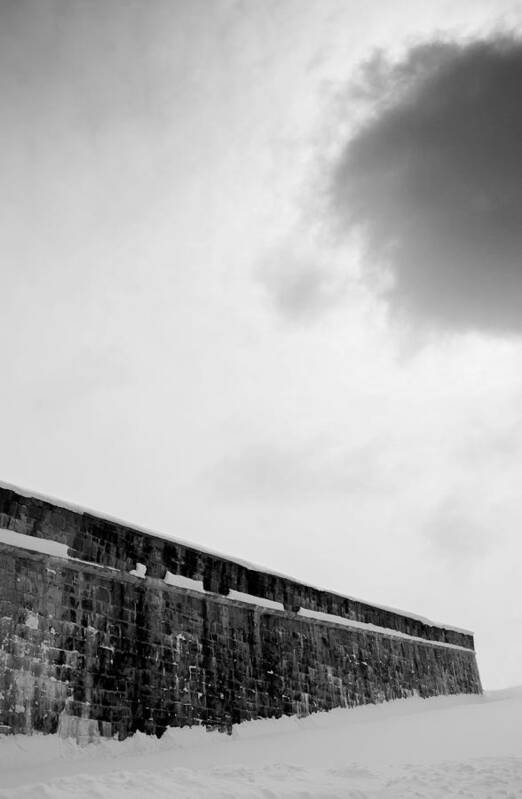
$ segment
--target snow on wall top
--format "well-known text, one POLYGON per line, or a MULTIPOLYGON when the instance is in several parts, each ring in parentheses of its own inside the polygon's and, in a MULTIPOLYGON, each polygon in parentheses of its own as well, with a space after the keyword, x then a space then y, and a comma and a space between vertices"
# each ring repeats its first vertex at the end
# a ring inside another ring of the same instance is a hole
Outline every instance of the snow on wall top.
POLYGON ((356 597, 300 581, 296 577, 278 572, 274 570, 200 545, 190 541, 133 524, 121 519, 95 510, 23 488, 0 480, 0 489, 11 491, 25 497, 35 499, 70 511, 79 515, 89 515, 127 528, 134 531, 150 536, 175 543, 236 564, 250 570, 261 572, 304 585, 315 590, 329 593, 352 601, 418 621, 426 625, 469 635, 474 635, 473 631, 447 624, 434 621, 421 615, 361 599, 356 597))
POLYGON ((56 557, 69 559, 68 551, 69 549, 68 545, 48 539, 43 539, 28 535, 23 534, 7 529, 0 527, 0 542, 8 545, 30 550, 56 557))

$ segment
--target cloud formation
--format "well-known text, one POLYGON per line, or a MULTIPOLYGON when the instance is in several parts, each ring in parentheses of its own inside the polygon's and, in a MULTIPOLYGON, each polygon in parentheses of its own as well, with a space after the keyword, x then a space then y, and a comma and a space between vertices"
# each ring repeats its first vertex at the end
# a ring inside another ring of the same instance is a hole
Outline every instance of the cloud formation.
POLYGON ((287 318, 299 322, 310 322, 340 302, 346 293, 348 282, 347 277, 337 263, 333 253, 325 248, 321 249, 317 243, 308 239, 302 242, 303 236, 295 235, 296 241, 290 240, 264 254, 256 275, 257 279, 277 308, 287 318))
POLYGON ((267 444, 248 447, 235 456, 226 458, 215 465, 208 475, 213 491, 236 502, 245 501, 291 504, 298 502, 313 502, 336 497, 382 493, 390 490, 390 476, 382 461, 382 441, 373 440, 362 446, 353 449, 324 445, 317 441, 300 446, 267 444))
POLYGON ((472 562, 488 555, 490 551, 498 545, 498 538, 491 535, 491 531, 486 521, 477 517, 477 513, 470 511, 469 506, 461 497, 454 493, 449 493, 439 504, 426 524, 423 532, 433 550, 432 554, 442 557, 449 565, 461 569, 463 562, 470 566, 472 562))
POLYGON ((355 99, 369 104, 371 110, 347 144, 334 168, 331 196, 336 219, 343 232, 363 234, 365 274, 370 277, 387 273, 390 279, 384 292, 392 311, 423 325, 449 330, 522 334, 522 39, 505 35, 472 42, 434 42, 415 47, 398 63, 391 63, 379 54, 365 65, 353 94, 355 99))

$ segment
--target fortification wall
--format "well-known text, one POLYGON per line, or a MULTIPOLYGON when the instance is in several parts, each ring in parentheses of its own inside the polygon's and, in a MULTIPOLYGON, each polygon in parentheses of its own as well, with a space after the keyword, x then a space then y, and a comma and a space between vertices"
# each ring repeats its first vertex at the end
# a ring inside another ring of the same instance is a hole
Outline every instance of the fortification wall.
POLYGON ((246 719, 308 712, 408 696, 416 692, 423 696, 481 690, 471 634, 307 586, 292 580, 111 521, 0 486, 0 530, 13 532, 0 537, 0 730, 18 732, 63 730, 79 736, 115 735, 123 737, 136 730, 159 734, 169 725, 204 724, 222 729, 246 719))

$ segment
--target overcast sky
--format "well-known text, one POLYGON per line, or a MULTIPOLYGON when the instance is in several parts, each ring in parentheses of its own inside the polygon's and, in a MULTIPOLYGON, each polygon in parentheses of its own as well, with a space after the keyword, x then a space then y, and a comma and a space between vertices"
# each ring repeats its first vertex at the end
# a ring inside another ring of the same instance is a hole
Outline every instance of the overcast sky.
POLYGON ((522 183, 522 6, 504 0, 365 0, 182 0, 98 0, 0 0, 0 209, 2 377, 0 479, 74 502, 295 576, 302 580, 474 630, 484 687, 522 683, 520 576, 522 548, 522 183))

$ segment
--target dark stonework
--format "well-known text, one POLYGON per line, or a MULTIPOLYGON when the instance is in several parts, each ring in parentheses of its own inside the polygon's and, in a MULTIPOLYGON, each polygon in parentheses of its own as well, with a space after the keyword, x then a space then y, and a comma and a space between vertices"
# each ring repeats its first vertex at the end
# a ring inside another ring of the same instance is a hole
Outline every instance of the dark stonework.
POLYGON ((67 544, 70 560, 0 543, 0 723, 14 732, 63 732, 126 736, 137 730, 160 735, 167 726, 200 724, 223 730, 246 719, 304 713, 419 694, 476 693, 481 691, 472 636, 317 589, 94 516, 64 508, 0 487, 0 528, 67 544), (351 627, 296 615, 300 607, 366 622, 422 640, 351 627), (284 612, 227 598, 230 589, 283 603, 284 612), (205 593, 166 584, 163 579, 167 571, 202 581, 205 593), (138 562, 147 566, 146 579, 130 575, 138 562))

